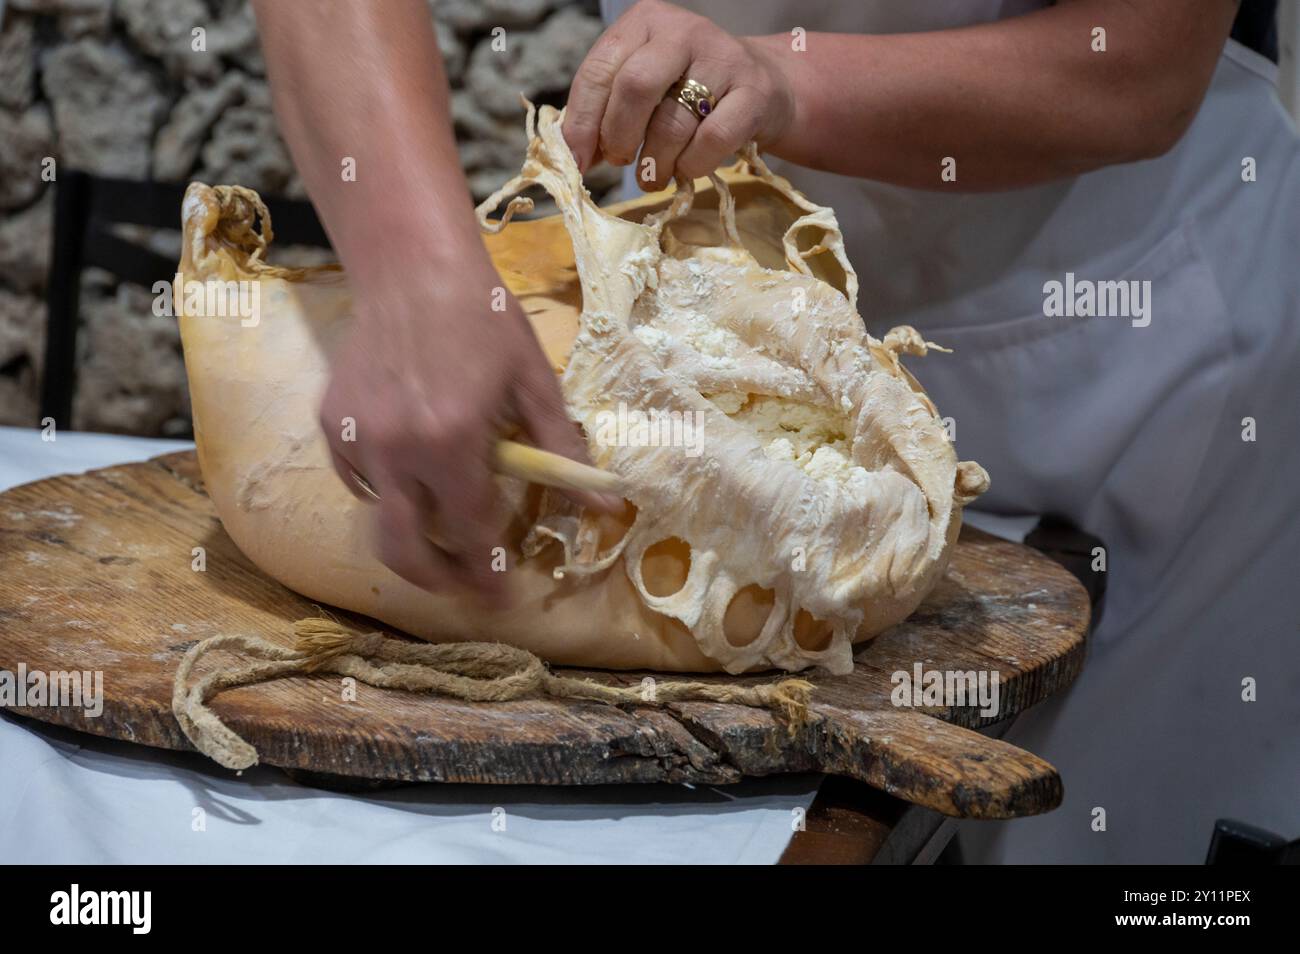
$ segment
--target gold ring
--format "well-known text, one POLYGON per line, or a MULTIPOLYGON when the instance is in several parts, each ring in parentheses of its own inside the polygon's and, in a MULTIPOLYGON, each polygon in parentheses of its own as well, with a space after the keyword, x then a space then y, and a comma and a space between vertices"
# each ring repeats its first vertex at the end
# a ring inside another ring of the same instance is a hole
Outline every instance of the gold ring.
POLYGON ((703 120, 713 111, 715 103, 712 93, 705 85, 688 77, 673 86, 671 91, 677 101, 695 114, 699 119, 703 120))

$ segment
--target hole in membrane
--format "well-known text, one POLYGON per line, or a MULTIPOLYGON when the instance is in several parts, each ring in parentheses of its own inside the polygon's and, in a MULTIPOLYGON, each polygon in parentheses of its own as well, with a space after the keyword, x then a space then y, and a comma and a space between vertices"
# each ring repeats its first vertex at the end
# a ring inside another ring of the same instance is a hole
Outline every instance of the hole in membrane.
POLYGON ((676 537, 670 537, 648 547, 643 556, 641 566, 642 579, 646 589, 653 596, 666 597, 678 592, 685 584, 691 566, 691 549, 688 543, 676 537))
POLYGON ((619 543, 631 527, 636 518, 637 508, 629 501, 624 500, 623 510, 614 514, 602 513, 595 515, 598 535, 598 549, 602 554, 619 543))
POLYGON ((742 647, 754 641, 760 634, 774 604, 775 598, 774 591, 760 587, 756 584, 751 584, 739 590, 733 597, 724 615, 723 625, 724 635, 728 643, 733 646, 742 647))
POLYGON ((794 635, 796 643, 804 650, 814 652, 821 651, 827 648, 830 644, 833 633, 833 628, 831 624, 815 618, 805 609, 800 609, 796 615, 794 626, 794 635))

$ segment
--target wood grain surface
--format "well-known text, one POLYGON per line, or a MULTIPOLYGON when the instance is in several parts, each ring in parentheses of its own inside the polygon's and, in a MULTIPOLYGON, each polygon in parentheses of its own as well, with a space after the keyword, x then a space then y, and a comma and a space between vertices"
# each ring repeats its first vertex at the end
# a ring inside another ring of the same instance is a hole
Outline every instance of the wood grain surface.
MULTIPOLYGON (((793 736, 766 711, 715 703, 620 707, 545 699, 486 705, 358 685, 356 701, 345 701, 336 676, 298 677, 223 693, 212 704, 224 720, 258 749, 262 761, 285 769, 369 779, 501 783, 587 784, 659 781, 722 784, 750 775, 812 770, 850 777, 917 804, 957 817, 1002 818, 1048 811, 1060 802, 1063 783, 1052 766, 1028 752, 968 730, 1013 715, 1069 685, 1081 669, 1089 614, 1088 595, 1069 573, 1034 550, 965 528, 944 581, 911 618, 859 650, 855 672, 838 678, 815 673, 811 721, 793 736), (1001 681, 1000 712, 986 719, 974 707, 899 708, 891 704, 891 674, 918 664, 928 670, 997 671, 1001 681)), ((15 707, 23 715, 92 733, 175 750, 190 748, 170 710, 172 677, 182 654, 200 638, 239 632, 291 644, 293 620, 318 614, 318 608, 258 572, 225 534, 206 494, 194 455, 185 451, 149 461, 38 481, 0 494, 0 670, 101 670, 106 701, 98 718, 75 706, 15 707), (193 569, 195 547, 203 547, 206 569, 193 569)), ((591 678, 635 686, 644 673, 589 672, 591 678)), ((363 617, 333 611, 359 628, 391 630, 363 617)))

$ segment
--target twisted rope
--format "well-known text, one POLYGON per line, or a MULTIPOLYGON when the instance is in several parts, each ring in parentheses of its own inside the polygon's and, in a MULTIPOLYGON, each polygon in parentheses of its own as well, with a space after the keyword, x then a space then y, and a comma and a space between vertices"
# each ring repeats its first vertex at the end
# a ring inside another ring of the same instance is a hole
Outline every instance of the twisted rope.
POLYGON ((351 677, 375 687, 434 693, 473 702, 501 702, 536 696, 601 702, 614 705, 706 701, 739 704, 772 710, 792 734, 806 721, 812 685, 805 680, 792 678, 756 685, 671 681, 657 683, 651 700, 638 688, 605 685, 592 680, 552 674, 540 658, 527 650, 499 643, 474 642, 435 644, 394 639, 377 632, 355 633, 328 619, 312 618, 294 623, 296 644, 293 650, 258 638, 234 635, 210 637, 187 650, 174 677, 172 710, 182 730, 195 748, 225 767, 236 770, 248 769, 259 762, 255 748, 224 724, 207 703, 221 691, 296 675, 328 673, 351 677), (210 652, 223 649, 248 655, 260 661, 240 667, 220 669, 190 683, 195 664, 210 652))

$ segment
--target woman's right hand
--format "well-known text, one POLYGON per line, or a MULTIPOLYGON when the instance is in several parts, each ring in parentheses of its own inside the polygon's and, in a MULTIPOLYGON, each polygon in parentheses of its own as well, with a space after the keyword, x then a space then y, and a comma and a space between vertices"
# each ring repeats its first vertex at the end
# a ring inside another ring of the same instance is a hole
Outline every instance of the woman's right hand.
MULTIPOLYGON (((536 446, 587 463, 586 444, 567 414, 556 377, 516 299, 510 296, 484 252, 469 266, 439 268, 427 260, 403 267, 390 259, 386 279, 359 282, 354 329, 339 346, 319 417, 340 477, 361 499, 368 499, 352 474, 361 474, 376 492, 377 555, 394 573, 427 590, 443 590, 464 584, 497 599, 504 595, 501 578, 491 567, 501 525, 491 465, 496 439, 508 425, 518 425, 536 446), (438 546, 425 536, 432 526, 438 546)), ((606 511, 622 504, 601 494, 570 494, 582 504, 606 511)))

